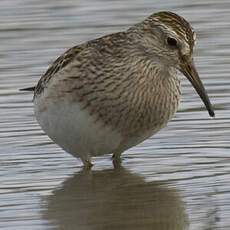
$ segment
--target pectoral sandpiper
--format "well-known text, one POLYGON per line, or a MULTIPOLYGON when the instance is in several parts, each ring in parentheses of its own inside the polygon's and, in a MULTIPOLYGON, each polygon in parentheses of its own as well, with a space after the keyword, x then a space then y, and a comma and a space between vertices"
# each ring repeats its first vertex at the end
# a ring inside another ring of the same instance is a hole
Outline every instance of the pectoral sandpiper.
POLYGON ((214 111, 193 63, 193 49, 196 36, 190 24, 183 18, 172 12, 158 12, 150 16, 143 21, 131 27, 125 31, 107 35, 71 48, 58 58, 41 78, 36 87, 28 88, 23 90, 34 90, 34 107, 36 117, 42 128, 51 139, 65 150, 76 157, 80 157, 85 166, 91 166, 91 156, 113 153, 114 160, 119 159, 122 152, 146 139, 154 134, 167 124, 177 110, 180 98, 180 82, 177 76, 177 70, 181 71, 190 81, 205 104, 210 116, 214 116, 214 111))

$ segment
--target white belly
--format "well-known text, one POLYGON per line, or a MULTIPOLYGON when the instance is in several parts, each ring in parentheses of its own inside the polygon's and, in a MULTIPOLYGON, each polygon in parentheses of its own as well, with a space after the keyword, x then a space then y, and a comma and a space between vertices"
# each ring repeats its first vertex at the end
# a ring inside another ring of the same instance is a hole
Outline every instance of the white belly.
POLYGON ((117 132, 113 130, 109 127, 105 126, 99 121, 95 122, 95 119, 89 115, 87 111, 81 109, 78 103, 69 103, 65 101, 47 104, 47 100, 44 106, 44 100, 39 98, 35 100, 35 115, 38 121, 42 128, 51 139, 65 150, 71 154, 75 156, 79 157, 83 160, 86 160, 90 158, 90 156, 94 156, 112 153, 117 149, 122 140, 122 136, 117 132))

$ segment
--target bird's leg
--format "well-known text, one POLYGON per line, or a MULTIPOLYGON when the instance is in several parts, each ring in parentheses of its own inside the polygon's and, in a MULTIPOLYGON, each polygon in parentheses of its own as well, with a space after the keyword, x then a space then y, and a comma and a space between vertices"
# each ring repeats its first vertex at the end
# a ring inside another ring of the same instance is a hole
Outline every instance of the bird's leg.
POLYGON ((121 151, 113 153, 112 158, 113 160, 117 161, 121 161, 121 156, 122 152, 121 151))
POLYGON ((87 169, 88 170, 92 168, 93 164, 90 162, 92 161, 86 160, 82 163, 84 164, 84 169, 87 169))
POLYGON ((121 156, 122 152, 115 152, 115 154, 114 152, 112 156, 113 162, 114 169, 115 168, 120 168, 121 162, 121 156))
POLYGON ((86 157, 88 158, 81 158, 82 161, 84 165, 84 169, 92 169, 90 168, 94 165, 91 163, 91 161, 90 157, 86 157))

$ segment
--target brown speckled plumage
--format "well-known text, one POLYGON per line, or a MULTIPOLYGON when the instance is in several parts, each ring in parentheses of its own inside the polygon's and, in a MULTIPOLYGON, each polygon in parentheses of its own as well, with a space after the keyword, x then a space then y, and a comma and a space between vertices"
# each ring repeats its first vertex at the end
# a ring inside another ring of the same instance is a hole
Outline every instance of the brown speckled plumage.
MULTIPOLYGON (((65 135, 66 141, 62 143, 61 131, 65 129, 58 121, 59 111, 67 105, 70 109, 75 105, 79 106, 81 111, 85 111, 92 120, 91 125, 100 124, 101 130, 109 128, 115 132, 113 136, 119 136, 116 147, 108 149, 108 153, 113 152, 119 154, 126 149, 137 144, 158 131, 171 119, 178 107, 180 96, 180 83, 176 73, 176 69, 183 71, 181 60, 190 60, 193 50, 195 35, 189 23, 179 16, 170 12, 161 12, 152 15, 142 22, 133 26, 126 31, 105 36, 71 48, 54 62, 37 84, 34 95, 35 112, 39 122, 48 135, 69 152, 82 158, 83 162, 90 161, 90 155, 101 155, 92 147, 87 149, 87 155, 84 159, 81 154, 72 152, 84 148, 83 141, 74 147, 68 148, 68 142, 72 142, 65 135), (175 46, 166 43, 169 36, 173 39, 175 46), (57 119, 57 123, 52 122, 57 119), (60 132, 59 136, 54 136, 60 132), (92 149, 93 153, 88 153, 92 149)), ((93 145, 92 137, 88 138, 86 133, 83 140, 89 145, 93 145)), ((69 123, 70 115, 66 110, 60 120, 66 118, 69 123)), ((64 119, 65 126, 70 124, 64 119)), ((73 125, 74 132, 78 132, 73 125)))
MULTIPOLYGON (((87 109, 91 115, 95 117, 95 122, 99 119, 105 124, 117 129, 125 135, 137 134, 139 132, 150 129, 154 126, 160 126, 172 117, 178 105, 180 92, 179 85, 179 81, 176 76, 162 78, 160 73, 161 69, 152 64, 150 60, 144 56, 136 56, 130 49, 124 50, 123 46, 132 46, 124 39, 127 35, 124 33, 115 34, 119 39, 120 43, 115 45, 116 40, 114 40, 115 35, 112 36, 106 36, 93 42, 78 48, 74 47, 65 53, 62 59, 71 56, 67 67, 64 61, 59 62, 62 66, 62 70, 60 65, 56 67, 55 62, 53 70, 49 69, 45 78, 40 80, 43 84, 50 80, 50 76, 54 76, 55 71, 60 71, 55 83, 51 87, 55 88, 53 91, 54 96, 59 100, 63 97, 69 97, 70 100, 79 102, 83 109, 87 109), (75 56, 71 55, 75 52, 75 56)), ((35 93, 42 93, 40 87, 36 87, 40 90, 35 93)))

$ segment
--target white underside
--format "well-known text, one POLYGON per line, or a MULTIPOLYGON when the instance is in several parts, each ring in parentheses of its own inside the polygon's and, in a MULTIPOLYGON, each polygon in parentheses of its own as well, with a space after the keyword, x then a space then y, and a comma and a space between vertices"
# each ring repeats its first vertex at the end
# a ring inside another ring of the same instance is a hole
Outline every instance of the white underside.
POLYGON ((45 107, 38 98, 35 102, 35 115, 38 121, 42 128, 51 139, 65 150, 74 156, 79 157, 84 161, 89 160, 91 156, 96 156, 105 154, 112 153, 118 148, 122 140, 122 136, 117 132, 106 126, 106 128, 101 122, 97 121, 95 124, 95 119, 88 114, 87 111, 81 109, 78 103, 73 103, 63 102, 52 103, 46 106, 45 107))

